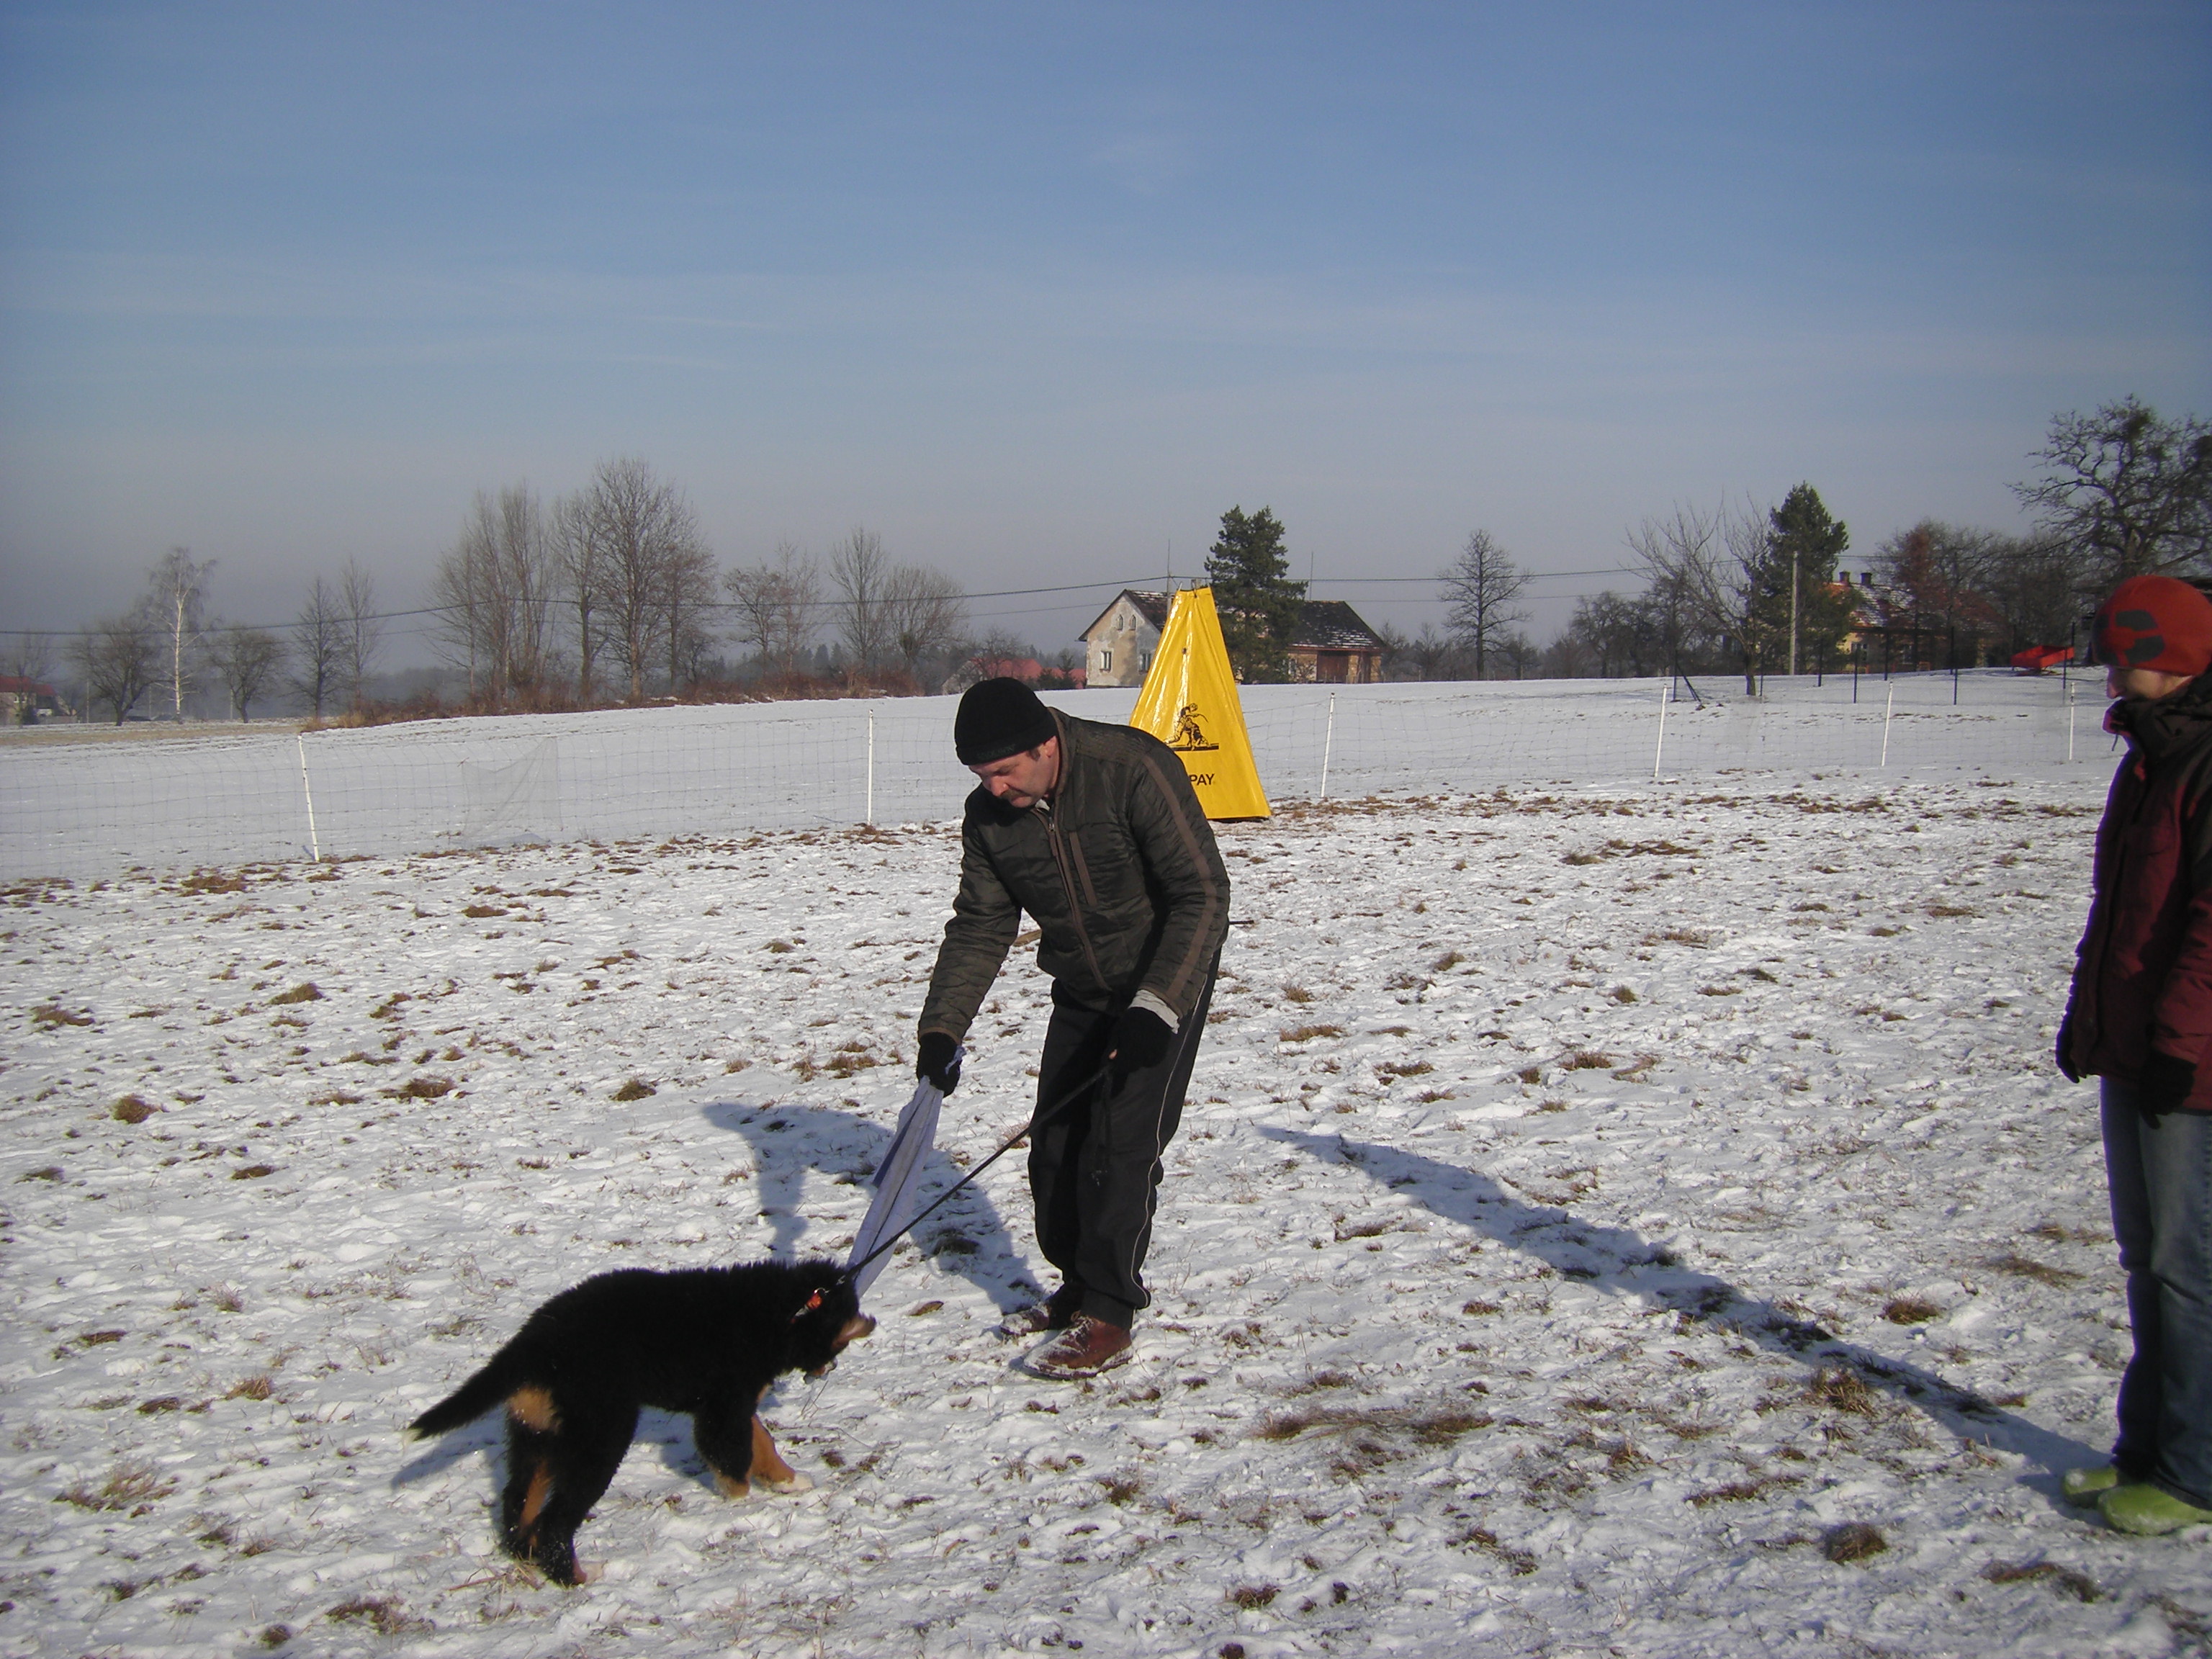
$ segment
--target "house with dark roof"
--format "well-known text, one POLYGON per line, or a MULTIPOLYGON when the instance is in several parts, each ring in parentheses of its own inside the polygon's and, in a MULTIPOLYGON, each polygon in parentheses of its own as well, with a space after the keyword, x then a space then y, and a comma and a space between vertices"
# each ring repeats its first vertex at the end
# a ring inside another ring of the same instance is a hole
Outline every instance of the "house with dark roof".
POLYGON ((1301 603, 1298 627, 1288 648, 1293 681, 1325 684, 1372 684, 1381 680, 1384 642, 1347 602, 1309 599, 1301 603))
MULTIPOLYGON (((1305 600, 1301 605, 1297 626, 1288 650, 1293 681, 1325 684, 1370 684, 1380 681, 1384 643, 1346 602, 1305 600)), ((1093 686, 1139 686, 1150 667, 1169 616, 1173 596, 1170 593, 1124 589, 1081 635, 1086 650, 1087 684, 1093 686)))

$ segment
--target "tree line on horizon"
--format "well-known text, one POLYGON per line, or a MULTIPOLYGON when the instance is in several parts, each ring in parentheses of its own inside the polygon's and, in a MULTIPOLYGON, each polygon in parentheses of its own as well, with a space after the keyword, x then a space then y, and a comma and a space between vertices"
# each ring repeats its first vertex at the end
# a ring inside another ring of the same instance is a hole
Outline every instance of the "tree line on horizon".
MULTIPOLYGON (((2025 534, 1923 520, 1880 544, 1869 587, 1838 579, 1850 535, 1806 482, 1771 507, 1746 498, 1647 517, 1626 534, 1643 590, 1584 596, 1559 634, 1540 647, 1521 627, 1530 573, 1480 528, 1438 577, 1444 627, 1379 629, 1386 679, 1578 678, 1741 672, 1749 693, 1766 674, 1972 666, 2031 647, 2073 645, 2083 615, 2120 579, 2155 571, 2212 580, 2212 425, 2193 416, 2170 422, 2134 398, 2052 419, 2037 477, 2011 487, 2036 518, 2025 534)), ((465 690, 457 712, 525 711, 649 700, 933 690, 964 663, 1038 659, 1036 647, 1004 631, 972 638, 965 593, 941 571, 895 562, 863 527, 818 557, 786 542, 759 564, 719 571, 683 489, 634 457, 601 462, 584 488, 548 501, 521 483, 477 495, 431 580, 434 647, 465 690)), ((237 719, 279 690, 295 696, 314 717, 362 714, 386 624, 372 575, 350 559, 336 579, 316 576, 299 614, 283 629, 226 624, 207 611, 212 562, 173 547, 154 565, 137 605, 69 637, 15 635, 5 667, 27 682, 51 675, 58 643, 88 703, 104 704, 119 726, 149 693, 177 720, 197 690, 217 687, 237 719)), ((1267 506, 1248 514, 1240 505, 1225 513, 1205 565, 1234 667, 1249 683, 1286 680, 1308 585, 1291 580, 1285 527, 1267 506)), ((1048 683, 1074 684, 1072 649, 1045 671, 1048 683)))
MULTIPOLYGON (((2212 425, 2192 416, 2170 422, 2132 396, 2088 414, 2055 416, 2033 479, 2011 487, 2036 520, 2025 534, 1923 520, 1881 542, 1860 584, 1838 571, 1850 539, 1810 483, 1799 483, 1774 507, 1750 500, 1682 505, 1630 528, 1625 538, 1644 588, 1585 596, 1553 640, 1541 646, 1518 626, 1529 614, 1521 602, 1534 574, 1516 563, 1487 530, 1475 529, 1438 580, 1446 620, 1416 635, 1381 628, 1383 678, 1409 680, 1741 674, 1750 696, 1766 675, 1973 667, 2034 647, 2075 646, 2083 616, 2121 579, 2155 572, 2197 577, 2212 588, 2212 425)), ((1283 526, 1267 507, 1247 515, 1240 507, 1227 514, 1206 566, 1233 665, 1246 681, 1283 680, 1307 584, 1291 580, 1283 526)))

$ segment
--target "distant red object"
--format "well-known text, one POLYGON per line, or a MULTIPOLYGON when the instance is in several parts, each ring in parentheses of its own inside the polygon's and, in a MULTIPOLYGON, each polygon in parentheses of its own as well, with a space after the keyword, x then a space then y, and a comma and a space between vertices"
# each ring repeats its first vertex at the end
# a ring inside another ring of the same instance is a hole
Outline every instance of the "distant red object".
POLYGON ((2020 672, 2039 675, 2050 668, 2070 662, 2075 654, 2073 647, 2048 646, 2031 647, 2015 654, 2010 659, 2011 666, 2020 672))

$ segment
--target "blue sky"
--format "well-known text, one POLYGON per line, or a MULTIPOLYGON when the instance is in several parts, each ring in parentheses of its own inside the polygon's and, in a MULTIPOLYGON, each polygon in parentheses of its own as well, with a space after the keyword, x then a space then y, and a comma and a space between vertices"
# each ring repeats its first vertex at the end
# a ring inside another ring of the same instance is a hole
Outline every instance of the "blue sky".
MULTIPOLYGON (((1605 570, 1644 514, 1814 482, 1863 551, 1923 515, 2005 527, 2051 415, 2136 393, 2172 414, 2212 410, 2212 5, 1844 4, 1152 5, 0 4, 0 627, 69 627, 122 604, 167 545, 217 559, 216 605, 239 620, 279 620, 349 556, 376 571, 387 604, 415 603, 477 488, 573 489, 599 458, 637 453, 687 488, 726 565, 866 528, 977 591, 1192 571, 1228 506, 1275 507, 1295 558, 1378 621, 1437 618, 1427 575, 1478 526, 1540 573, 1605 570)), ((978 616, 1059 645, 1097 605, 1084 595, 978 602, 978 616)), ((1562 574, 1538 584, 1541 636, 1583 592, 1630 579, 1562 574)))

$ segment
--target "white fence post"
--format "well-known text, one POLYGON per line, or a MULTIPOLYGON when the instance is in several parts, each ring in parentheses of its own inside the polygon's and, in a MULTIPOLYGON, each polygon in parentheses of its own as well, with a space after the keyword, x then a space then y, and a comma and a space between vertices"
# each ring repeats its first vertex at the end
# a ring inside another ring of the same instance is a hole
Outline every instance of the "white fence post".
POLYGON ((1332 690, 1328 698, 1323 763, 1322 769, 1319 799, 1325 801, 1327 798, 1328 777, 1333 746, 1334 723, 1336 694, 1332 690))
POLYGON ((1887 753, 1889 745, 1891 720, 1893 709, 1894 689, 1893 685, 1889 689, 1886 701, 1881 766, 1886 768, 1887 753))
POLYGON ((867 714, 866 807, 864 823, 871 828, 873 824, 873 793, 875 763, 875 743, 876 726, 875 711, 871 708, 867 714))
POLYGON ((295 733, 306 813, 310 838, 311 860, 319 863, 319 852, 307 763, 304 745, 304 733, 295 733))
POLYGON ((1663 748, 1665 723, 1668 706, 1671 700, 1672 679, 1662 687, 1660 707, 1657 742, 1656 746, 1652 779, 1655 783, 1659 781, 1663 748))
POLYGON ((2068 723, 2067 761, 2070 764, 2075 761, 2075 717, 2076 705, 2071 685, 2068 684, 2065 688, 2069 719, 2068 723))

